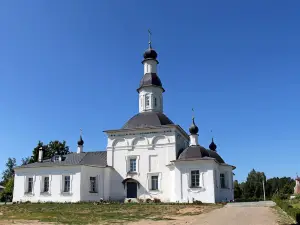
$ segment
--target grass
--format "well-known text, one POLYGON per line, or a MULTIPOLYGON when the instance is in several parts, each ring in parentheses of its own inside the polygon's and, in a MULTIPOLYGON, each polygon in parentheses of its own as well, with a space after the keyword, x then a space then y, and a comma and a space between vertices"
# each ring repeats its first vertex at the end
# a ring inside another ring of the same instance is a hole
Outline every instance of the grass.
POLYGON ((295 221, 283 211, 280 207, 276 206, 275 206, 273 207, 272 207, 275 211, 277 215, 279 220, 277 221, 279 225, 290 225, 295 224, 295 221))
POLYGON ((181 204, 105 204, 95 205, 91 203, 67 204, 58 204, 50 203, 32 204, 0 205, 0 220, 37 220, 43 222, 52 222, 62 224, 120 224, 131 221, 137 221, 142 219, 157 220, 172 220, 174 216, 181 215, 191 215, 200 214, 221 207, 221 205, 205 204, 201 205, 181 204))

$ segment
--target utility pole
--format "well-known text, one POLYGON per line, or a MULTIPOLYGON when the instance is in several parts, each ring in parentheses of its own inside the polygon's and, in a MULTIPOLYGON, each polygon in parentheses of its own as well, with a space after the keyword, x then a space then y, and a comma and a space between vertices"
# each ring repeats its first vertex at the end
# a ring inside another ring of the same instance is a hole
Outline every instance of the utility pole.
POLYGON ((266 200, 265 191, 264 178, 262 182, 263 187, 264 201, 266 200))

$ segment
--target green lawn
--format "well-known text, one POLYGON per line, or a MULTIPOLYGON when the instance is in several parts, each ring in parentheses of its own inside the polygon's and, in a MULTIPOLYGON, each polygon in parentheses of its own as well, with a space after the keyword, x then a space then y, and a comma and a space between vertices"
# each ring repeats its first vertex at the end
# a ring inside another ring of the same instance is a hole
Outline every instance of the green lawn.
POLYGON ((32 204, 0 205, 0 220, 37 220, 45 222, 53 222, 61 224, 120 224, 131 221, 137 221, 142 219, 161 220, 169 220, 173 219, 172 217, 179 215, 191 215, 200 214, 221 207, 221 205, 205 204, 201 205, 181 204, 105 204, 95 205, 92 203, 66 204, 53 204, 49 203, 39 204, 32 204))

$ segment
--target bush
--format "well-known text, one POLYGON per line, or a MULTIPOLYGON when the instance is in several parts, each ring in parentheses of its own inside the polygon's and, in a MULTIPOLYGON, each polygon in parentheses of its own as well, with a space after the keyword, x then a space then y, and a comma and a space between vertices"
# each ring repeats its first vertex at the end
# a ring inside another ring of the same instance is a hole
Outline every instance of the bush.
POLYGON ((203 204, 201 201, 197 200, 196 200, 192 203, 195 204, 203 204))
POLYGON ((153 202, 156 203, 161 203, 161 200, 157 198, 154 198, 153 202))
POLYGON ((292 207, 287 200, 283 200, 279 198, 274 198, 273 201, 283 210, 290 216, 295 219, 298 224, 300 221, 300 209, 292 207))
POLYGON ((147 200, 146 198, 146 203, 152 203, 152 201, 149 197, 147 200))

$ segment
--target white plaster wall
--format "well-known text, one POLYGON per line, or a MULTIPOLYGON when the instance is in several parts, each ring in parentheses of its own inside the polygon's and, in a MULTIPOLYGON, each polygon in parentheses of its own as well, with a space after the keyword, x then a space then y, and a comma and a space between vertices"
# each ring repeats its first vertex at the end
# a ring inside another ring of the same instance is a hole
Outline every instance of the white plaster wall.
POLYGON ((152 86, 148 87, 144 87, 140 90, 139 95, 139 112, 141 112, 152 111, 163 112, 163 94, 162 96, 163 90, 159 87, 152 86), (149 97, 150 103, 148 107, 146 105, 146 95, 150 96, 149 97), (154 98, 158 99, 157 100, 157 105, 155 106, 154 102, 154 98))
POLYGON ((105 192, 109 188, 105 188, 110 181, 106 171, 110 169, 110 168, 93 167, 89 166, 82 166, 81 177, 81 201, 99 201, 101 198, 107 200, 107 196, 105 192), (97 193, 90 193, 90 177, 96 177, 96 179, 97 193))
MULTIPOLYGON (((171 161, 176 159, 176 154, 175 131, 172 127, 167 129, 153 130, 141 132, 132 131, 114 136, 108 135, 108 145, 107 149, 108 155, 108 160, 114 168, 116 172, 115 176, 119 179, 112 179, 112 186, 111 191, 115 193, 110 195, 113 196, 116 194, 115 187, 121 183, 123 179, 131 177, 140 183, 138 190, 138 198, 158 198, 164 201, 170 201, 172 190, 170 186, 171 179, 169 166, 171 161), (149 191, 150 184, 149 179, 151 175, 155 175, 159 176, 159 191, 149 191), (137 157, 137 174, 128 174, 129 166, 128 162, 130 157, 137 157), (150 164, 150 158, 155 156, 158 165, 154 167, 156 169, 151 169, 150 164)), ((126 184, 122 191, 123 197, 124 199, 127 193, 126 184)))
POLYGON ((15 169, 15 181, 13 199, 14 202, 20 201, 24 201, 39 202, 37 201, 46 202, 76 202, 80 201, 80 183, 81 175, 80 177, 81 170, 81 166, 63 166, 59 167, 51 167, 29 168, 15 169), (71 180, 70 194, 63 194, 63 175, 69 175, 71 180), (45 176, 49 176, 50 183, 49 186, 49 195, 40 194, 43 190, 42 183, 42 178, 45 176), (27 178, 32 176, 33 180, 33 192, 29 194, 30 193, 25 193, 27 188, 27 178))
POLYGON ((175 193, 173 195, 172 202, 192 202, 196 200, 201 201, 205 203, 216 203, 215 197, 214 182, 213 177, 214 161, 210 160, 198 160, 200 161, 176 162, 175 165, 175 174, 174 178, 176 179, 171 182, 174 184, 174 189, 175 193), (190 182, 191 178, 190 175, 191 170, 199 170, 200 176, 200 188, 190 188, 190 182))
POLYGON ((217 202, 228 201, 234 200, 234 192, 233 179, 232 168, 233 167, 229 166, 216 165, 217 171, 217 198, 217 202), (225 174, 225 178, 226 188, 221 188, 220 181, 220 173, 224 173, 225 174))
POLYGON ((157 61, 155 60, 147 60, 145 61, 144 62, 144 74, 149 73, 157 73, 157 61))

